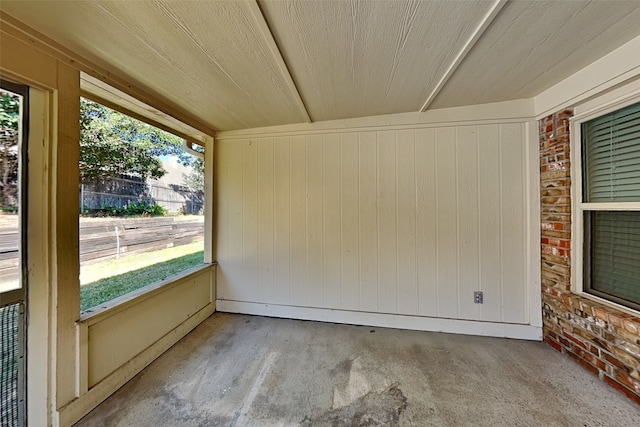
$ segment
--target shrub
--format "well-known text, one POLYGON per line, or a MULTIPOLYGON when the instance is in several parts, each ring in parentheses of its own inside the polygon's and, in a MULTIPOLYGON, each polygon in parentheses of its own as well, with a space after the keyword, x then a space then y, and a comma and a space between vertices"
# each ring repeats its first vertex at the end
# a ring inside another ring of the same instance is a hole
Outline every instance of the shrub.
POLYGON ((144 200, 140 202, 130 202, 127 206, 123 208, 112 206, 104 206, 98 209, 86 209, 85 213, 89 216, 93 216, 104 217, 102 216, 119 217, 146 216, 156 217, 157 216, 164 216, 168 214, 168 211, 157 203, 150 204, 144 200))

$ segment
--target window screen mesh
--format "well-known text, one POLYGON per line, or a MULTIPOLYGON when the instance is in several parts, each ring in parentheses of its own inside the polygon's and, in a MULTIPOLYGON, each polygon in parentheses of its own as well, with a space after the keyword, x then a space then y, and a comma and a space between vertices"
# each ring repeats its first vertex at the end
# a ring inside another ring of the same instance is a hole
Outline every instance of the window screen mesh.
POLYGON ((640 201, 640 103, 638 103, 582 124, 584 192, 583 197, 585 202, 625 202, 640 201))
POLYGON ((0 308, 0 336, 1 340, 0 379, 0 426, 19 426, 19 414, 20 404, 18 396, 19 367, 20 359, 20 345, 19 328, 21 312, 19 303, 0 308))
POLYGON ((631 303, 640 304, 640 212, 618 211, 592 211, 587 214, 590 219, 591 228, 590 249, 590 289, 612 296, 631 303))

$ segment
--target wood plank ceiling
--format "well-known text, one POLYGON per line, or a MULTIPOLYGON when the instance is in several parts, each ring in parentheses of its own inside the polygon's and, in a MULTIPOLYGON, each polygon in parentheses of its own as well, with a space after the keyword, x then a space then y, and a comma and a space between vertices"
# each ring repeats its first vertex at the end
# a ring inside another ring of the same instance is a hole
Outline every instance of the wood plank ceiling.
POLYGON ((153 1, 1 1, 0 10, 119 77, 126 79, 175 109, 219 130, 228 130, 408 112, 533 97, 640 34, 640 1, 520 1, 516 0, 466 1, 435 0, 359 1, 153 1))

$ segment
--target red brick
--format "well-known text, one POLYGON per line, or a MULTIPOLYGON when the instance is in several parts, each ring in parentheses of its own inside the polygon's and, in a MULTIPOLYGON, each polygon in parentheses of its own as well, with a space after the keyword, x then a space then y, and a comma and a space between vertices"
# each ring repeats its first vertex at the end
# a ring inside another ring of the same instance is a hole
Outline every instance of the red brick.
POLYGON ((608 322, 608 308, 603 306, 599 306, 597 307, 593 307, 593 315, 602 320, 606 322, 608 322))
MULTIPOLYGON (((581 328, 580 328, 575 327, 572 331, 574 335, 577 335, 585 344, 593 341, 595 337, 592 333, 581 328)), ((589 347, 588 343, 586 348, 590 348, 589 347)))
POLYGON ((567 356, 568 355, 586 369, 595 375, 599 375, 599 370, 594 366, 589 363, 576 354, 571 351, 566 351, 567 356))
POLYGON ((545 337, 545 342, 551 346, 553 348, 559 352, 563 351, 561 345, 550 337, 548 336, 545 337))
POLYGON ((640 382, 635 380, 624 371, 616 370, 615 375, 616 380, 618 381, 635 392, 640 394, 640 382))
POLYGON ((638 404, 640 404, 640 394, 636 393, 623 385, 609 376, 605 375, 603 379, 611 386, 619 391, 623 393, 628 397, 633 400, 638 404))
POLYGON ((640 336, 640 323, 638 320, 632 319, 624 319, 622 323, 626 331, 632 334, 634 334, 640 336))
POLYGON ((546 287, 543 289, 543 293, 544 292, 551 295, 556 296, 556 297, 559 296, 559 292, 555 289, 551 287, 546 287))
POLYGON ((571 302, 571 306, 574 308, 580 309, 581 308, 580 303, 580 299, 578 298, 572 298, 571 302))
POLYGON ((573 110, 571 109, 564 109, 566 110, 562 110, 556 113, 556 117, 559 118, 567 119, 572 117, 573 115, 573 110))
POLYGON ((608 314, 608 319, 611 324, 617 327, 623 327, 623 320, 626 319, 633 317, 632 315, 625 313, 624 313, 617 311, 610 310, 608 314))
POLYGON ((588 362, 592 365, 596 367, 601 370, 605 370, 606 366, 604 362, 591 353, 578 347, 574 346, 572 349, 580 358, 588 362))
POLYGON ((625 365, 616 358, 606 353, 603 353, 602 355, 606 362, 609 363, 615 367, 619 369, 626 369, 625 365))

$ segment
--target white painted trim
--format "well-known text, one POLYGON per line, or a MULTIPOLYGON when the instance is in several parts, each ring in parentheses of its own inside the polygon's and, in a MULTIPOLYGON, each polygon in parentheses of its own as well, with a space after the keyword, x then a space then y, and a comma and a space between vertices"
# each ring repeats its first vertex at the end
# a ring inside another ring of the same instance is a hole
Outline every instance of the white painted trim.
POLYGON ((213 223, 214 219, 214 157, 215 150, 214 145, 214 139, 208 136, 205 140, 207 148, 204 154, 204 193, 206 196, 204 200, 204 263, 209 264, 213 263, 215 259, 214 248, 215 237, 214 232, 214 227, 213 223))
POLYGON ((32 208, 28 210, 27 227, 28 231, 27 256, 28 268, 27 291, 27 401, 27 418, 30 425, 47 425, 50 419, 51 407, 50 390, 54 366, 50 361, 50 347, 52 338, 50 332, 50 286, 49 263, 50 247, 45 243, 50 232, 48 215, 50 207, 49 201, 50 139, 50 105, 51 93, 31 88, 29 92, 29 132, 28 139, 29 160, 28 205, 32 208))
POLYGON ((634 81, 604 92, 600 96, 588 100, 580 104, 575 106, 573 120, 585 121, 589 118, 596 117, 640 101, 640 79, 634 81))
POLYGON ((71 426, 125 384, 138 373, 166 351, 212 314, 214 310, 214 304, 210 303, 188 319, 118 369, 92 388, 86 393, 58 410, 58 426, 71 426))
MULTIPOLYGON (((619 211, 640 210, 640 202, 622 202, 600 203, 584 203, 578 202, 577 206, 578 210, 603 211, 601 210, 614 211, 619 211)), ((580 159, 575 159, 580 163, 577 165, 581 165, 580 159)), ((581 187, 577 189, 581 191, 581 187)))
POLYGON ((581 122, 575 121, 575 115, 570 121, 570 156, 571 166, 570 168, 571 180, 571 272, 570 283, 572 291, 578 294, 583 294, 583 214, 580 208, 582 197, 582 179, 581 140, 581 122))
POLYGON ((640 35, 625 44, 548 89, 539 94, 534 98, 536 115, 538 119, 542 118, 564 108, 571 107, 618 85, 625 82, 640 78, 640 35))
POLYGON ((542 319, 541 269, 540 245, 541 239, 540 189, 539 130, 537 121, 530 121, 525 124, 526 141, 527 171, 526 189, 527 193, 527 220, 526 241, 528 245, 527 256, 527 271, 528 287, 529 321, 532 326, 541 328, 543 324, 542 319))
POLYGON ((431 92, 420 110, 420 113, 426 111, 431 103, 433 102, 438 94, 447 83, 458 67, 464 60, 476 43, 493 22, 499 13, 506 4, 508 0, 496 0, 487 13, 481 20, 479 24, 473 32, 470 37, 462 48, 458 53, 444 74, 431 92))
POLYGON ((542 327, 523 324, 513 324, 415 316, 327 309, 293 306, 223 300, 216 300, 217 311, 223 312, 247 314, 264 316, 347 324, 403 329, 460 334, 509 338, 542 341, 542 327))
POLYGON ((433 110, 429 110, 423 113, 406 113, 339 120, 316 122, 309 124, 296 124, 231 131, 216 132, 216 140, 240 139, 254 137, 264 137, 343 132, 347 130, 355 132, 364 131, 426 128, 433 127, 484 124, 502 124, 529 121, 535 117, 533 99, 519 100, 433 110))
POLYGON ((311 119, 300 93, 284 60, 278 46, 259 6, 257 0, 253 1, 248 1, 247 3, 258 29, 266 42, 271 53, 285 82, 299 109, 301 116, 306 123, 311 123, 311 119))

